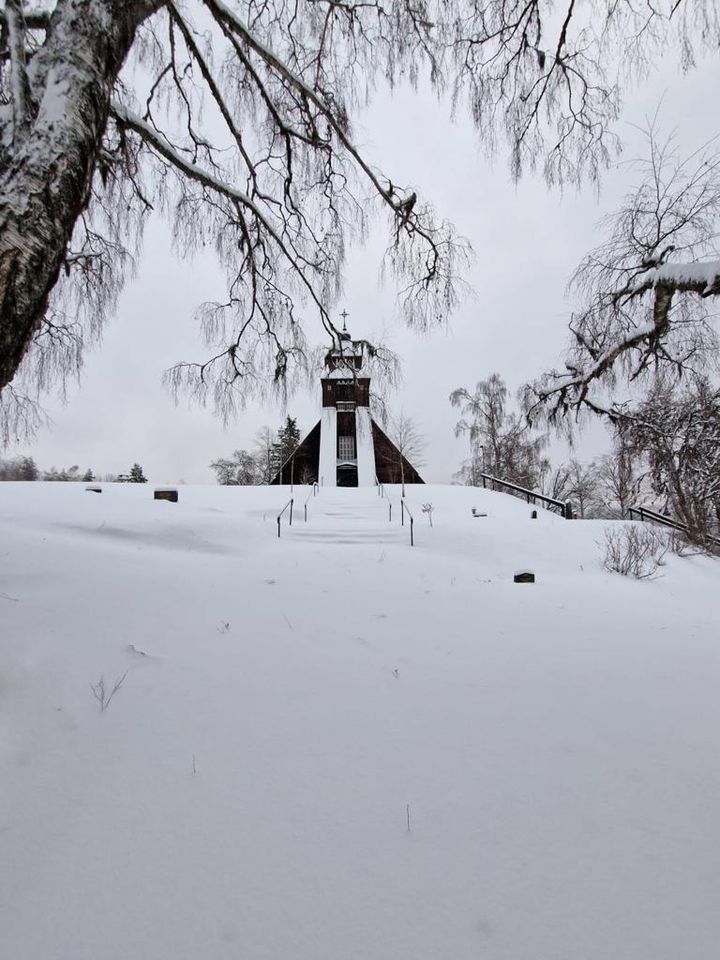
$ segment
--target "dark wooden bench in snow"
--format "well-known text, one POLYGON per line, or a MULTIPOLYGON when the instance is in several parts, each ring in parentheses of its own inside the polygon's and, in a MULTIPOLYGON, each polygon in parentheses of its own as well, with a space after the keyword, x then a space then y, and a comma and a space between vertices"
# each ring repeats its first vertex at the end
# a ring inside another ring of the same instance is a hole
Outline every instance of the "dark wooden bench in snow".
POLYGON ((535 583, 535 574, 528 570, 520 570, 514 574, 514 583, 535 583))
POLYGON ((159 488, 154 490, 154 500, 166 500, 172 502, 178 502, 178 490, 171 488, 159 488))
POLYGON ((101 487, 93 486, 88 486, 85 488, 85 492, 87 492, 102 493, 102 489, 101 487))

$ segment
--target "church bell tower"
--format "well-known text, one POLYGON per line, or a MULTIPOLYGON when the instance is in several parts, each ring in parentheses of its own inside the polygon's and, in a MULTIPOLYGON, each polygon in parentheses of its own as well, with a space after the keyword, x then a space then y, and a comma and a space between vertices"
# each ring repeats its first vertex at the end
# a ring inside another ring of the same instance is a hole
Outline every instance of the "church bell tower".
POLYGON ((374 484, 376 476, 372 426, 369 405, 369 374, 363 370, 363 343, 352 340, 344 324, 337 343, 326 355, 326 371, 321 378, 322 400, 322 411, 320 435, 319 482, 324 486, 369 486, 374 484))

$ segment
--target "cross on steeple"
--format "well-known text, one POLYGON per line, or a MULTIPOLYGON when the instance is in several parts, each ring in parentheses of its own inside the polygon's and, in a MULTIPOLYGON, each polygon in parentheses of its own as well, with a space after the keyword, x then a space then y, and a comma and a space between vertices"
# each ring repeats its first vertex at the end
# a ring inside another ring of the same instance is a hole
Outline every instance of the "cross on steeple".
POLYGON ((343 319, 343 332, 347 332, 346 322, 347 316, 350 316, 345 308, 342 313, 340 315, 343 319))

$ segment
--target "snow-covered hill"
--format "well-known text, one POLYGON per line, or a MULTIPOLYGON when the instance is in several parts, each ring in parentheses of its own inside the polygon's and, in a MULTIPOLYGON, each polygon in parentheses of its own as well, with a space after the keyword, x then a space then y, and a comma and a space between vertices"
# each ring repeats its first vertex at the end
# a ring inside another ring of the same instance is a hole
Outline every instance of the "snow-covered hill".
POLYGON ((310 489, 296 490, 295 523, 277 538, 275 515, 289 497, 288 489, 180 487, 180 503, 153 502, 151 486, 106 486, 99 496, 76 484, 1 484, 0 492, 0 953, 9 960, 478 960, 715 960, 720 932, 717 879, 720 866, 720 566, 710 559, 670 557, 659 580, 635 582, 608 573, 601 566, 603 523, 561 520, 501 494, 458 487, 410 488, 417 545, 399 524, 399 493, 390 491, 394 515, 374 490, 324 490, 302 507, 310 489), (108 688, 125 679, 104 713, 90 687, 103 677, 108 688), (535 585, 512 583, 521 566, 536 571, 535 585), (434 504, 432 530, 420 507, 434 504))

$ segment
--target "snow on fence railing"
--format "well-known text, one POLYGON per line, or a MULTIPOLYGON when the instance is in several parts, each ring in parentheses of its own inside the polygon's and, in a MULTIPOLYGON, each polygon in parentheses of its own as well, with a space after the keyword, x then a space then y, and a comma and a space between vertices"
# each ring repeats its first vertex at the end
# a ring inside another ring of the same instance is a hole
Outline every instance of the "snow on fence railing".
MULTIPOLYGON (((631 506, 628 510, 629 519, 634 520, 636 515, 640 521, 648 521, 669 527, 677 531, 687 534, 688 530, 687 526, 671 517, 665 515, 646 507, 635 507, 631 506)), ((708 535, 707 540, 715 546, 720 546, 720 538, 708 535)))
POLYGON ((572 505, 568 502, 564 502, 541 493, 523 487, 510 481, 503 480, 487 474, 483 473, 481 475, 483 488, 486 488, 489 481, 490 488, 494 490, 496 486, 507 489, 516 494, 523 496, 528 502, 534 504, 538 501, 552 507, 556 507, 559 511, 561 516, 566 519, 573 519, 572 505))
POLYGON ((414 547, 414 519, 412 514, 406 503, 404 498, 401 498, 401 525, 404 526, 405 520, 405 514, 406 512, 409 518, 410 538, 410 545, 414 547))
POLYGON ((283 508, 277 516, 277 531, 278 539, 281 535, 281 519, 284 513, 289 509, 289 525, 292 526, 293 510, 294 498, 291 498, 288 502, 283 508))

